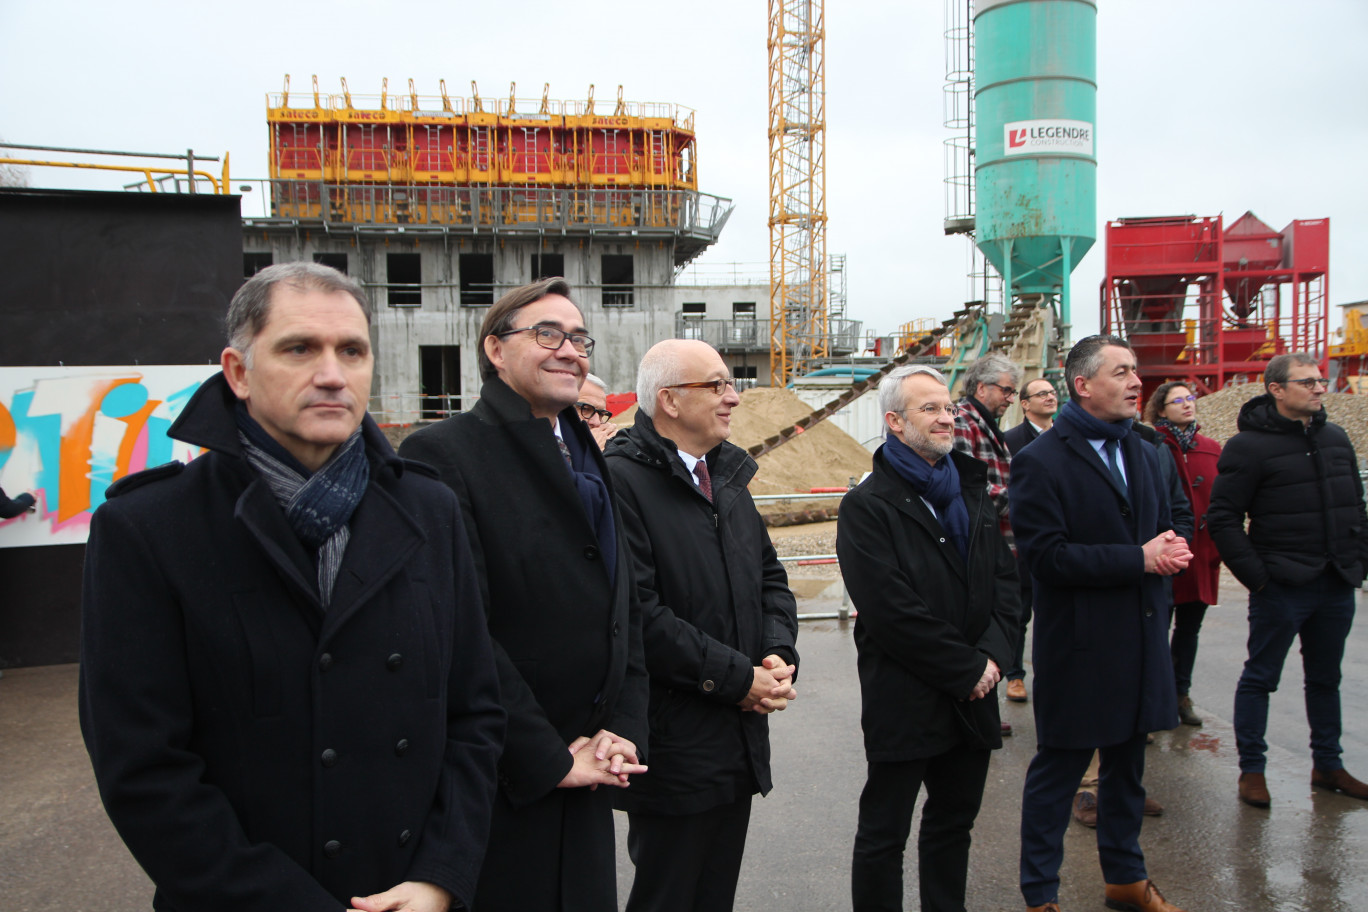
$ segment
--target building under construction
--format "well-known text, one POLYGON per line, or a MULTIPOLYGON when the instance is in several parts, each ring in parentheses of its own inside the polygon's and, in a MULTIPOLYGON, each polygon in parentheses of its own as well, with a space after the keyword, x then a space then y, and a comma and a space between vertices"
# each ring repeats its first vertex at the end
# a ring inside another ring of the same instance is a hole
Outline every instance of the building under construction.
POLYGON ((377 365, 374 408, 382 420, 410 422, 455 411, 480 388, 475 347, 486 308, 507 290, 544 276, 566 276, 596 338, 594 368, 615 390, 633 387, 636 365, 650 344, 677 335, 676 271, 716 241, 731 211, 730 200, 699 192, 693 112, 678 105, 626 102, 595 103, 592 87, 585 100, 560 101, 549 98, 481 97, 473 83, 470 97, 418 95, 410 80, 408 93, 352 96, 344 80, 339 94, 290 93, 287 79, 285 92, 268 96, 269 180, 261 183, 267 214, 243 220, 246 273, 276 262, 312 259, 344 270, 362 282, 374 300, 377 365))

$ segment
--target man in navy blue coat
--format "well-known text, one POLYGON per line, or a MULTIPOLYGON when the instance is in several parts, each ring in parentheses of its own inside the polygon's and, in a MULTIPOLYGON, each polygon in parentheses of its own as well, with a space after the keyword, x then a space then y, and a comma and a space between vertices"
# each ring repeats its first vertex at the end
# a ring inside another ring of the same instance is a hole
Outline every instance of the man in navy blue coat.
POLYGON ((1184 569, 1191 558, 1185 539, 1173 532, 1156 450, 1129 430, 1142 385, 1132 350, 1118 337, 1092 336, 1078 342, 1067 357, 1066 380, 1072 396, 1050 429, 1015 457, 1010 491, 1011 515, 1018 548, 1031 574, 1035 596, 1034 669, 1038 749, 1026 776, 1022 808, 1021 889, 1029 910, 1056 910, 1064 837, 1076 788, 1095 748, 1101 755, 1097 838, 1108 907, 1156 912, 1174 910, 1150 883, 1138 841, 1145 796, 1142 780, 1146 733, 1178 725, 1167 637, 1170 608, 1162 578, 1184 569))

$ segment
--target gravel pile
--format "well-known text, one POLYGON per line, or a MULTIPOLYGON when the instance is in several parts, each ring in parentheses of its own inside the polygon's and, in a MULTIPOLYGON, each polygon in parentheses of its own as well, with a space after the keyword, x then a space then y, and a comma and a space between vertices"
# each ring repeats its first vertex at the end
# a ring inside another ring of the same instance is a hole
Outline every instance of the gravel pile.
MULTIPOLYGON (((1238 431, 1237 420, 1240 408, 1250 399, 1263 393, 1262 384, 1245 384, 1229 387, 1201 398, 1196 402, 1197 418, 1202 433, 1223 444, 1238 431)), ((1326 393, 1324 399, 1328 420, 1343 427, 1351 439, 1362 464, 1368 457, 1368 396, 1348 393, 1326 393)))

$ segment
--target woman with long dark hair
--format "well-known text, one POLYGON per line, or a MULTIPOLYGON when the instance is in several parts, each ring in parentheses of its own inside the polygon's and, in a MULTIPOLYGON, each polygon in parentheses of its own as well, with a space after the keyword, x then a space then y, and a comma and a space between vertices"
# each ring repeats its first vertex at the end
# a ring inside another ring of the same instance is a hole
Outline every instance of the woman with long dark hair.
POLYGON ((1148 400, 1144 414, 1145 420, 1159 431, 1163 443, 1175 461, 1179 478, 1193 509, 1195 531, 1189 544, 1194 558, 1185 572, 1173 577, 1174 623, 1171 647, 1180 720, 1187 725, 1202 726, 1202 719, 1194 710, 1190 690, 1200 631, 1207 607, 1217 601, 1220 567, 1220 557, 1210 535, 1206 520, 1221 447, 1215 440, 1198 433, 1200 426, 1196 420, 1196 397, 1190 386, 1181 381, 1169 381, 1159 386, 1148 400))

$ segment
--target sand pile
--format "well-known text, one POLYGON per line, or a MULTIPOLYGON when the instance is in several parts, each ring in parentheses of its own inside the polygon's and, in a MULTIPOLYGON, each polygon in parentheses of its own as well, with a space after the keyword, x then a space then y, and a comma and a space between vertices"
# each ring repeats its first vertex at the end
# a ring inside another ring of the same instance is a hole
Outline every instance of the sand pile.
MULTIPOLYGON (((1250 399, 1263 393, 1262 383, 1231 386, 1197 400, 1197 420, 1201 427, 1201 433, 1223 443, 1237 432, 1237 419, 1240 408, 1250 399)), ((1361 461, 1368 456, 1368 396, 1348 393, 1326 393, 1324 400, 1328 420, 1342 426, 1349 436, 1361 461)))

